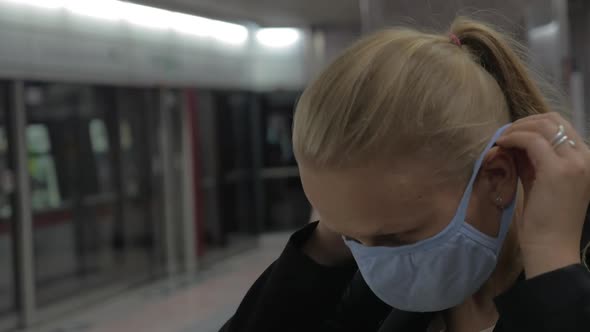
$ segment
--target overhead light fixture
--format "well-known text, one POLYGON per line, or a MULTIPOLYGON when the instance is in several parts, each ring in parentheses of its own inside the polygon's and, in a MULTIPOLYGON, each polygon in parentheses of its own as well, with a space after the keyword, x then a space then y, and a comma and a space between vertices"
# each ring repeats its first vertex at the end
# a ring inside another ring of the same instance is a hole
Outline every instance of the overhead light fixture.
POLYGON ((119 1, 107 0, 98 1, 92 0, 62 0, 62 4, 63 8, 73 13, 96 18, 110 20, 117 20, 121 19, 121 12, 118 7, 120 2, 119 1))
POLYGON ((212 37, 217 40, 226 43, 236 45, 243 44, 248 38, 249 32, 247 28, 241 25, 220 21, 213 20, 210 23, 210 28, 212 32, 212 37))
POLYGON ((63 6, 64 0, 4 0, 5 2, 9 2, 23 4, 38 7, 54 9, 62 8, 63 6))
POLYGON ((174 13, 174 19, 175 23, 172 27, 173 30, 183 33, 204 37, 209 35, 211 31, 208 31, 207 25, 209 20, 205 18, 200 17, 181 13, 174 13))
POLYGON ((177 32, 198 36, 211 38, 227 44, 240 45, 246 42, 249 36, 249 30, 244 26, 237 24, 190 15, 118 0, 0 0, 1 1, 33 6, 41 8, 62 9, 74 14, 115 21, 117 20, 144 27, 162 30, 170 29, 177 32))
POLYGON ((257 31, 256 36, 257 41, 262 45, 266 47, 273 48, 284 48, 289 47, 297 43, 300 38, 300 34, 299 30, 292 28, 262 28, 257 31))
POLYGON ((149 28, 162 29, 168 29, 173 27, 175 23, 172 12, 158 8, 135 4, 135 3, 116 1, 120 4, 118 10, 121 10, 123 20, 133 24, 149 28))
POLYGON ((222 42, 230 44, 243 44, 248 38, 249 32, 247 28, 241 25, 222 21, 214 20, 196 16, 179 13, 173 13, 173 29, 179 32, 204 37, 210 37, 222 42))

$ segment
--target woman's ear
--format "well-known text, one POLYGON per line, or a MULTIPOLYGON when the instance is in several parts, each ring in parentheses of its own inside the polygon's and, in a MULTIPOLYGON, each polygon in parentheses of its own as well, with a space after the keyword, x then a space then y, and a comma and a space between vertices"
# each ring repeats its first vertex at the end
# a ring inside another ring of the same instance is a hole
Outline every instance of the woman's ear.
POLYGON ((516 196, 518 179, 518 173, 514 157, 508 150, 497 147, 493 147, 487 154, 483 162, 478 179, 479 184, 482 188, 487 191, 487 196, 490 201, 499 208, 502 209, 508 205, 516 196))

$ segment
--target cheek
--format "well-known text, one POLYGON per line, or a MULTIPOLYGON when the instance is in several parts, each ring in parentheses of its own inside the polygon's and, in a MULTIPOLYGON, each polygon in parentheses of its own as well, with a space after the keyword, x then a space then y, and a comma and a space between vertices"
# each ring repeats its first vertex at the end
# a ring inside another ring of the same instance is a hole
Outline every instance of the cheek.
POLYGON ((426 226, 422 228, 421 234, 419 234, 420 240, 429 238, 433 237, 443 231, 450 223, 454 214, 449 215, 448 213, 439 211, 437 215, 433 215, 429 220, 430 220, 426 226))
POLYGON ((482 202, 473 197, 468 209, 467 216, 467 223, 468 223, 481 232, 491 237, 497 237, 499 232, 501 211, 497 207, 490 204, 482 204, 482 202))
POLYGON ((425 216, 422 220, 426 220, 427 224, 422 227, 422 231, 421 238, 429 238, 435 236, 446 228, 451 222, 456 214, 460 199, 460 195, 453 193, 448 193, 445 195, 441 195, 422 208, 431 207, 425 216))

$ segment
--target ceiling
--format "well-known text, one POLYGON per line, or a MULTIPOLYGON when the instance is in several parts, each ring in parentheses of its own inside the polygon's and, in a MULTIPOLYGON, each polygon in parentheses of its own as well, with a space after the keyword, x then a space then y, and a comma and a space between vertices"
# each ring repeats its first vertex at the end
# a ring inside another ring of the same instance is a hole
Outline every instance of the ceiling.
POLYGON ((250 21, 263 26, 360 26, 359 0, 131 0, 134 2, 187 13, 192 13, 197 15, 233 21, 250 21))
POLYGON ((525 9, 529 0, 415 0, 370 0, 370 4, 375 7, 368 18, 373 26, 392 24, 406 24, 442 30, 447 29, 453 19, 458 15, 465 15, 481 19, 511 30, 516 26, 523 24, 525 9))
POLYGON ((130 0, 134 2, 187 13, 237 22, 252 22, 262 26, 299 26, 359 28, 362 20, 367 29, 398 23, 406 23, 438 28, 446 27, 452 18, 458 14, 477 14, 476 16, 503 26, 507 22, 518 24, 522 22, 525 5, 532 0, 130 0))

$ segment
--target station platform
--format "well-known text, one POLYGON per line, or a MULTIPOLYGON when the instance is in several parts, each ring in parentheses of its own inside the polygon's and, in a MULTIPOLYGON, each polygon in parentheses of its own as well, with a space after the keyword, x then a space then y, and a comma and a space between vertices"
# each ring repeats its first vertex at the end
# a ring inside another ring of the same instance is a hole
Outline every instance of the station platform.
POLYGON ((67 317, 24 331, 29 332, 203 332, 217 332, 235 311, 239 303, 251 285, 267 266, 279 256, 288 239, 289 233, 274 233, 261 236, 257 247, 228 258, 191 277, 183 276, 150 284, 150 285, 126 292, 108 301, 71 313, 71 317, 67 317))

